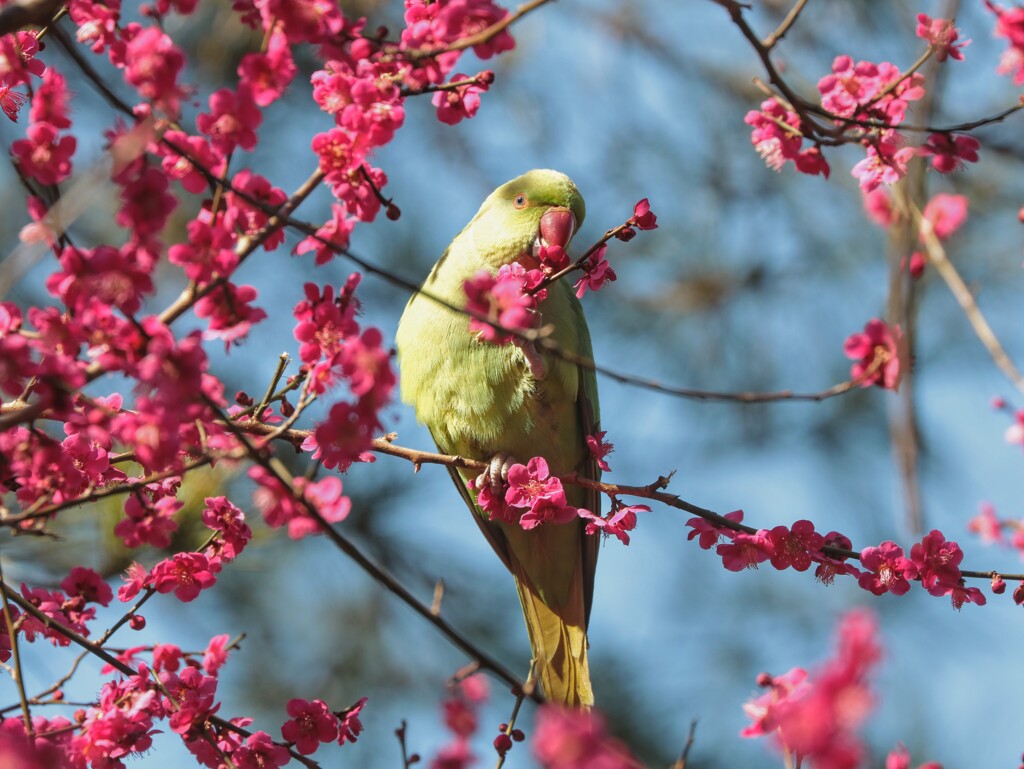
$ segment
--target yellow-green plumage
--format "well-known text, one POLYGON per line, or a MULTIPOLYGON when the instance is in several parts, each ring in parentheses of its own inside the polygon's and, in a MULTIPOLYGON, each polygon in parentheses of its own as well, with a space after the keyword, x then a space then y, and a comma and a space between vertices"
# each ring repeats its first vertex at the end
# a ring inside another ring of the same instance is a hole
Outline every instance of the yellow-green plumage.
MULTIPOLYGON (((597 479, 599 471, 586 446, 586 435, 596 433, 599 416, 595 373, 546 352, 542 353, 545 375, 536 381, 522 349, 513 344, 493 345, 480 341, 468 326, 468 317, 428 298, 428 293, 461 308, 465 303, 463 283, 485 268, 495 273, 502 264, 527 260, 538 236, 541 217, 552 208, 569 208, 579 226, 585 214, 582 198, 569 178, 554 171, 534 170, 503 185, 487 198, 474 218, 449 246, 423 285, 424 294, 413 295, 400 322, 397 337, 402 399, 415 407, 417 419, 428 426, 440 451, 486 462, 503 452, 524 463, 533 456, 544 456, 554 476, 575 472, 597 479)), ((489 521, 475 504, 475 494, 465 485, 476 473, 451 473, 489 542, 515 577, 542 688, 548 699, 585 707, 593 702, 588 670, 586 628, 589 617, 598 539, 584 534, 581 520, 565 525, 543 525, 528 532, 517 525, 489 521)), ((583 310, 567 282, 553 283, 539 309, 559 348, 591 360, 591 344, 583 310)), ((566 484, 568 504, 598 512, 598 495, 566 484)))

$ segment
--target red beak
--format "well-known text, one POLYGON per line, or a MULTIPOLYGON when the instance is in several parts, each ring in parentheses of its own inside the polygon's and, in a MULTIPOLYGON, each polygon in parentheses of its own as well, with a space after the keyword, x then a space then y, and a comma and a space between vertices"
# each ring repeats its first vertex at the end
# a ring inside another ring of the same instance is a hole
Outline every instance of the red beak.
POLYGON ((564 249, 568 244, 575 230, 576 223, 575 218, 571 211, 566 208, 551 208, 540 219, 540 235, 547 246, 559 246, 564 249))

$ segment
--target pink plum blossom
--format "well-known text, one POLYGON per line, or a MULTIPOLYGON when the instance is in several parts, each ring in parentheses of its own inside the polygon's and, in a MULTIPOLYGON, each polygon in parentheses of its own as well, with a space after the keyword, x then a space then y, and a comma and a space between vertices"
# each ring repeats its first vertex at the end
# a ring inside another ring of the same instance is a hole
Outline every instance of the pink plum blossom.
POLYGON ((844 351, 847 357, 857 361, 851 368, 851 377, 854 381, 864 379, 860 383, 862 387, 876 385, 885 389, 897 389, 901 378, 901 366, 899 350, 901 335, 898 325, 891 327, 881 320, 871 319, 866 324, 863 332, 850 335, 844 343, 844 351))

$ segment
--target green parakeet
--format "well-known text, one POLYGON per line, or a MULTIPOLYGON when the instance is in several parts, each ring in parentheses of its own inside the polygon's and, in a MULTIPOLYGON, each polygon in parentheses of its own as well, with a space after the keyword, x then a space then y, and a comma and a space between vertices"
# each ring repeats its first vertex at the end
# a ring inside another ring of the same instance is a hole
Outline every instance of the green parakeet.
MULTIPOLYGON (((402 400, 414 406, 418 420, 428 427, 440 451, 500 465, 511 457, 521 463, 542 455, 554 476, 575 472, 597 480, 600 472, 587 447, 586 436, 597 433, 599 420, 596 374, 529 344, 488 344, 469 328, 469 318, 417 293, 411 298, 400 321, 397 338, 402 400)), ((515 578, 542 690, 550 700, 574 706, 590 706, 593 701, 587 658, 587 627, 590 614, 599 537, 585 534, 581 519, 565 524, 545 524, 528 531, 516 524, 493 521, 476 505, 476 492, 466 485, 477 473, 450 469, 451 475, 488 541, 515 578)), ((517 261, 528 268, 535 267, 538 246, 566 245, 585 217, 584 201, 570 178, 552 170, 533 170, 497 188, 442 255, 423 284, 423 291, 463 308, 467 302, 463 283, 485 269, 495 274, 501 266, 517 261)), ((569 284, 561 280, 548 287, 547 297, 538 305, 542 324, 552 326, 558 348, 592 360, 591 340, 580 303, 569 284)), ((567 504, 599 514, 599 494, 566 484, 567 504)))

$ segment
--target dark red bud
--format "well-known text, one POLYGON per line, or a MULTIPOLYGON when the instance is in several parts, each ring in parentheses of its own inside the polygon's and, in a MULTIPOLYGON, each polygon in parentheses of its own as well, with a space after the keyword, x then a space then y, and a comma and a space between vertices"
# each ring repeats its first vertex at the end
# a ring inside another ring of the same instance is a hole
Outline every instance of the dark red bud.
POLYGON ((129 620, 129 625, 131 629, 136 631, 141 630, 146 627, 146 620, 143 615, 133 614, 129 620))
POLYGON ((518 729, 514 729, 511 734, 512 740, 515 742, 521 742, 525 740, 525 735, 522 730, 518 729))
POLYGON ((511 749, 512 745, 512 739, 506 734, 499 734, 494 741, 494 747, 499 754, 503 755, 511 749))
POLYGON ((991 585, 991 589, 994 594, 1004 594, 1007 585, 1000 575, 996 575, 992 578, 991 585))
POLYGON ((1024 581, 1022 581, 1014 591, 1013 595, 1013 599, 1015 603, 1019 605, 1024 603, 1024 581))
POLYGON ((479 73, 476 78, 478 82, 482 85, 488 85, 494 82, 495 76, 494 72, 490 70, 486 70, 479 73))
POLYGON ((636 231, 631 227, 627 227, 615 234, 616 238, 624 242, 628 242, 636 236, 636 231))
POLYGON ((389 220, 394 221, 398 220, 400 218, 401 214, 400 208, 392 202, 388 202, 386 210, 386 216, 389 220))
POLYGON ((773 678, 769 673, 763 672, 757 675, 756 684, 761 687, 768 687, 773 685, 773 678))

